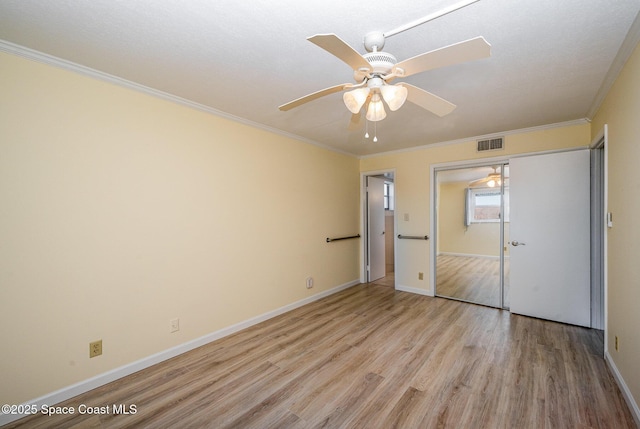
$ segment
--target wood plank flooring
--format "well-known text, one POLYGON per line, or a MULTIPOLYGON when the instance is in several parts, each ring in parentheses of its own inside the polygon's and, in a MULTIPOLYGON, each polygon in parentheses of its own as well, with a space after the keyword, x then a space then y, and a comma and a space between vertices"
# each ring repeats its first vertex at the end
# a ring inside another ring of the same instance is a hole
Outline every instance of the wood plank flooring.
MULTIPOLYGON (((455 298, 466 301, 500 308, 500 264, 499 259, 481 257, 448 255, 437 255, 436 270, 436 295, 455 298)), ((504 307, 509 309, 509 259, 505 258, 505 294, 504 307)))
POLYGON ((519 316, 498 309, 401 292, 384 285, 358 285, 79 396, 60 405, 71 406, 136 405, 136 414, 81 415, 49 417, 36 415, 11 424, 7 428, 127 428, 136 427, 169 428, 473 428, 634 428, 634 421, 602 357, 602 339, 598 331, 519 316))

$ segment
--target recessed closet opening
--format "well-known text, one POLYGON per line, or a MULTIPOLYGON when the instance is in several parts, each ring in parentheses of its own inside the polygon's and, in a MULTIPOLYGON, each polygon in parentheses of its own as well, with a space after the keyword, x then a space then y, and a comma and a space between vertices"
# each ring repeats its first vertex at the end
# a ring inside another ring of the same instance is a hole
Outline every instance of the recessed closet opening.
POLYGON ((507 244, 509 240, 509 165, 505 162, 435 170, 435 216, 436 224, 435 245, 435 295, 458 300, 499 308, 509 309, 509 248, 507 244))

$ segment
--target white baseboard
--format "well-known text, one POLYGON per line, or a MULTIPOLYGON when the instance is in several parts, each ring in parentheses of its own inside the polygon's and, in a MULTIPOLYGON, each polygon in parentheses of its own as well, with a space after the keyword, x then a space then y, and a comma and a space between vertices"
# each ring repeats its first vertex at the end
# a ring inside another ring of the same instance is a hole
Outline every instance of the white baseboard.
MULTIPOLYGON (((282 314, 359 284, 360 280, 354 280, 344 284, 255 317, 211 333, 120 367, 88 379, 26 402, 21 405, 35 405, 39 411, 43 405, 52 406, 86 392, 174 357, 242 330, 282 314)), ((27 416, 27 414, 8 415, 0 412, 0 426, 4 425, 27 416)))
POLYGON ((418 288, 401 285, 397 285, 396 284, 395 289, 400 291, 412 293, 422 295, 433 297, 434 295, 427 290, 418 288))
POLYGON ((605 360, 612 372, 616 381, 633 416, 636 424, 640 429, 640 409, 624 380, 608 351, 605 351, 605 360))

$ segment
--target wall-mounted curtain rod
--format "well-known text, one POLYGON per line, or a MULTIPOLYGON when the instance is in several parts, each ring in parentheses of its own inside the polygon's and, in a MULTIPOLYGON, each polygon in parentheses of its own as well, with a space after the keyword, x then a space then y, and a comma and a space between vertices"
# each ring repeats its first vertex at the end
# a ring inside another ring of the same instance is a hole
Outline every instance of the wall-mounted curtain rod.
POLYGON ((411 236, 398 234, 397 238, 400 239, 409 239, 424 240, 428 240, 429 238, 429 236, 428 235, 420 236, 411 236))
POLYGON ((356 235, 343 237, 333 238, 326 238, 326 242, 329 243, 335 241, 344 240, 349 239, 360 238, 360 234, 358 234, 356 235))

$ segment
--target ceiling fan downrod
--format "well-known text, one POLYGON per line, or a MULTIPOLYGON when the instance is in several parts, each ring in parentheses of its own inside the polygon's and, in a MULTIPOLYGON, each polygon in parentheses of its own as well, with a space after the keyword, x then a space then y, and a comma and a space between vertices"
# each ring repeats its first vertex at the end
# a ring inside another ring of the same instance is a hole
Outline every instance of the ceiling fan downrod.
POLYGON ((383 37, 390 37, 400 33, 418 26, 425 23, 446 15, 455 11, 461 9, 474 3, 480 0, 466 0, 455 4, 449 7, 434 13, 413 21, 409 23, 392 30, 383 33, 383 37))

